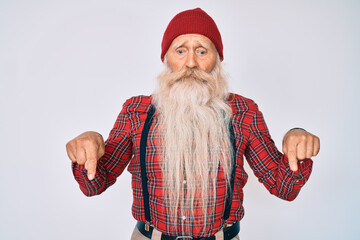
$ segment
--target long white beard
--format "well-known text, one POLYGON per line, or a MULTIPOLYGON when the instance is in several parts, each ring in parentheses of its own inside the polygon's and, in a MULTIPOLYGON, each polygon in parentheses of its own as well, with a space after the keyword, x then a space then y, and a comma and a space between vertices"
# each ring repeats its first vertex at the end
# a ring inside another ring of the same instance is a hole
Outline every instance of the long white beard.
POLYGON ((226 100, 228 94, 226 81, 222 75, 221 66, 219 61, 211 74, 198 70, 185 69, 178 72, 172 72, 168 66, 158 78, 159 82, 158 88, 153 96, 154 104, 160 112, 160 123, 157 130, 161 133, 163 165, 162 171, 163 177, 165 201, 170 208, 167 210, 168 218, 172 220, 174 224, 182 226, 182 234, 189 234, 191 224, 201 224, 205 230, 208 217, 212 217, 215 211, 216 189, 216 184, 219 168, 224 172, 226 183, 230 181, 232 151, 229 139, 229 132, 228 128, 232 109, 227 105, 226 100), (194 211, 202 211, 195 214, 203 218, 194 218, 194 211), (183 217, 186 217, 187 224, 184 224, 183 217))

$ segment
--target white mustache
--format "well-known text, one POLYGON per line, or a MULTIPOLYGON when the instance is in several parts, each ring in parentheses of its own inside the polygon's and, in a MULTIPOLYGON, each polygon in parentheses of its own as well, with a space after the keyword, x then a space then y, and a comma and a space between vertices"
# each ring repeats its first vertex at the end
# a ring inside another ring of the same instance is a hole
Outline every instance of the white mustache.
POLYGON ((168 74, 168 80, 170 84, 172 84, 178 81, 189 79, 189 78, 198 80, 202 82, 214 82, 214 76, 210 73, 208 73, 202 70, 194 68, 190 69, 191 68, 185 68, 181 70, 176 72, 172 72, 168 74))

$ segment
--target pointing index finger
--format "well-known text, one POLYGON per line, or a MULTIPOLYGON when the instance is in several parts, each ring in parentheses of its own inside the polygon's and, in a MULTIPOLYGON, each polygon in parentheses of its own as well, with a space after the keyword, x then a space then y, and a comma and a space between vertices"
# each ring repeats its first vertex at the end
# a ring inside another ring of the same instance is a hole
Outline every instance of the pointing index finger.
POLYGON ((296 155, 297 157, 296 149, 296 145, 290 145, 288 148, 287 156, 288 158, 290 168, 292 171, 296 171, 298 170, 297 161, 296 155))
POLYGON ((86 152, 86 156, 87 160, 86 159, 85 167, 87 171, 89 180, 93 180, 95 177, 97 165, 98 158, 97 160, 96 154, 94 154, 90 151, 88 152, 86 152))

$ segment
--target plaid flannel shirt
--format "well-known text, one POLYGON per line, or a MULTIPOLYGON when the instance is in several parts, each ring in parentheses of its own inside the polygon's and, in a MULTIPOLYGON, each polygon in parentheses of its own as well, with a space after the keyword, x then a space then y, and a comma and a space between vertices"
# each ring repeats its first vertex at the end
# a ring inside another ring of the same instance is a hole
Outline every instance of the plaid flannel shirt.
MULTIPOLYGON (((243 201, 243 188, 247 181, 247 174, 244 170, 244 156, 258 179, 267 189, 270 193, 282 199, 290 201, 294 199, 308 179, 312 168, 312 159, 306 159, 300 163, 298 171, 294 172, 290 170, 286 156, 279 152, 270 136, 262 114, 255 103, 251 100, 235 94, 229 94, 228 103, 232 110, 232 121, 236 142, 236 169, 231 209, 228 221, 230 223, 241 220, 244 216, 243 201)), ((87 196, 98 195, 115 183, 116 179, 129 164, 128 170, 132 175, 133 202, 132 213, 136 220, 145 222, 140 169, 140 139, 147 113, 151 105, 151 96, 136 96, 127 100, 124 105, 105 144, 105 153, 98 163, 95 179, 90 182, 87 178, 87 173, 83 165, 73 164, 73 172, 82 192, 87 196)), ((147 152, 146 161, 151 221, 152 225, 165 234, 177 236, 181 234, 179 225, 174 226, 172 220, 167 218, 166 211, 167 206, 164 201, 161 166, 156 150, 159 140, 153 130, 158 120, 157 114, 155 113, 147 142, 147 152)), ((201 222, 201 212, 197 211, 193 223, 186 223, 186 217, 179 219, 190 228, 192 237, 205 237, 214 235, 223 225, 223 215, 226 199, 224 174, 220 169, 217 181, 216 204, 215 212, 207 220, 207 227, 204 231, 201 222)))

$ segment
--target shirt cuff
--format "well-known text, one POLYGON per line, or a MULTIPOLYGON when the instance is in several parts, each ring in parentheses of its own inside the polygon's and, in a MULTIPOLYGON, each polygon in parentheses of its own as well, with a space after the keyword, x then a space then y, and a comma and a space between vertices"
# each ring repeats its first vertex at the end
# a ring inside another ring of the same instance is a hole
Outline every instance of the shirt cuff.
POLYGON ((306 159, 298 161, 298 170, 296 171, 292 171, 290 168, 288 159, 284 154, 283 160, 283 162, 287 169, 288 167, 288 171, 290 171, 294 181, 294 184, 299 185, 303 185, 306 183, 310 176, 312 169, 313 161, 310 159, 306 159))

